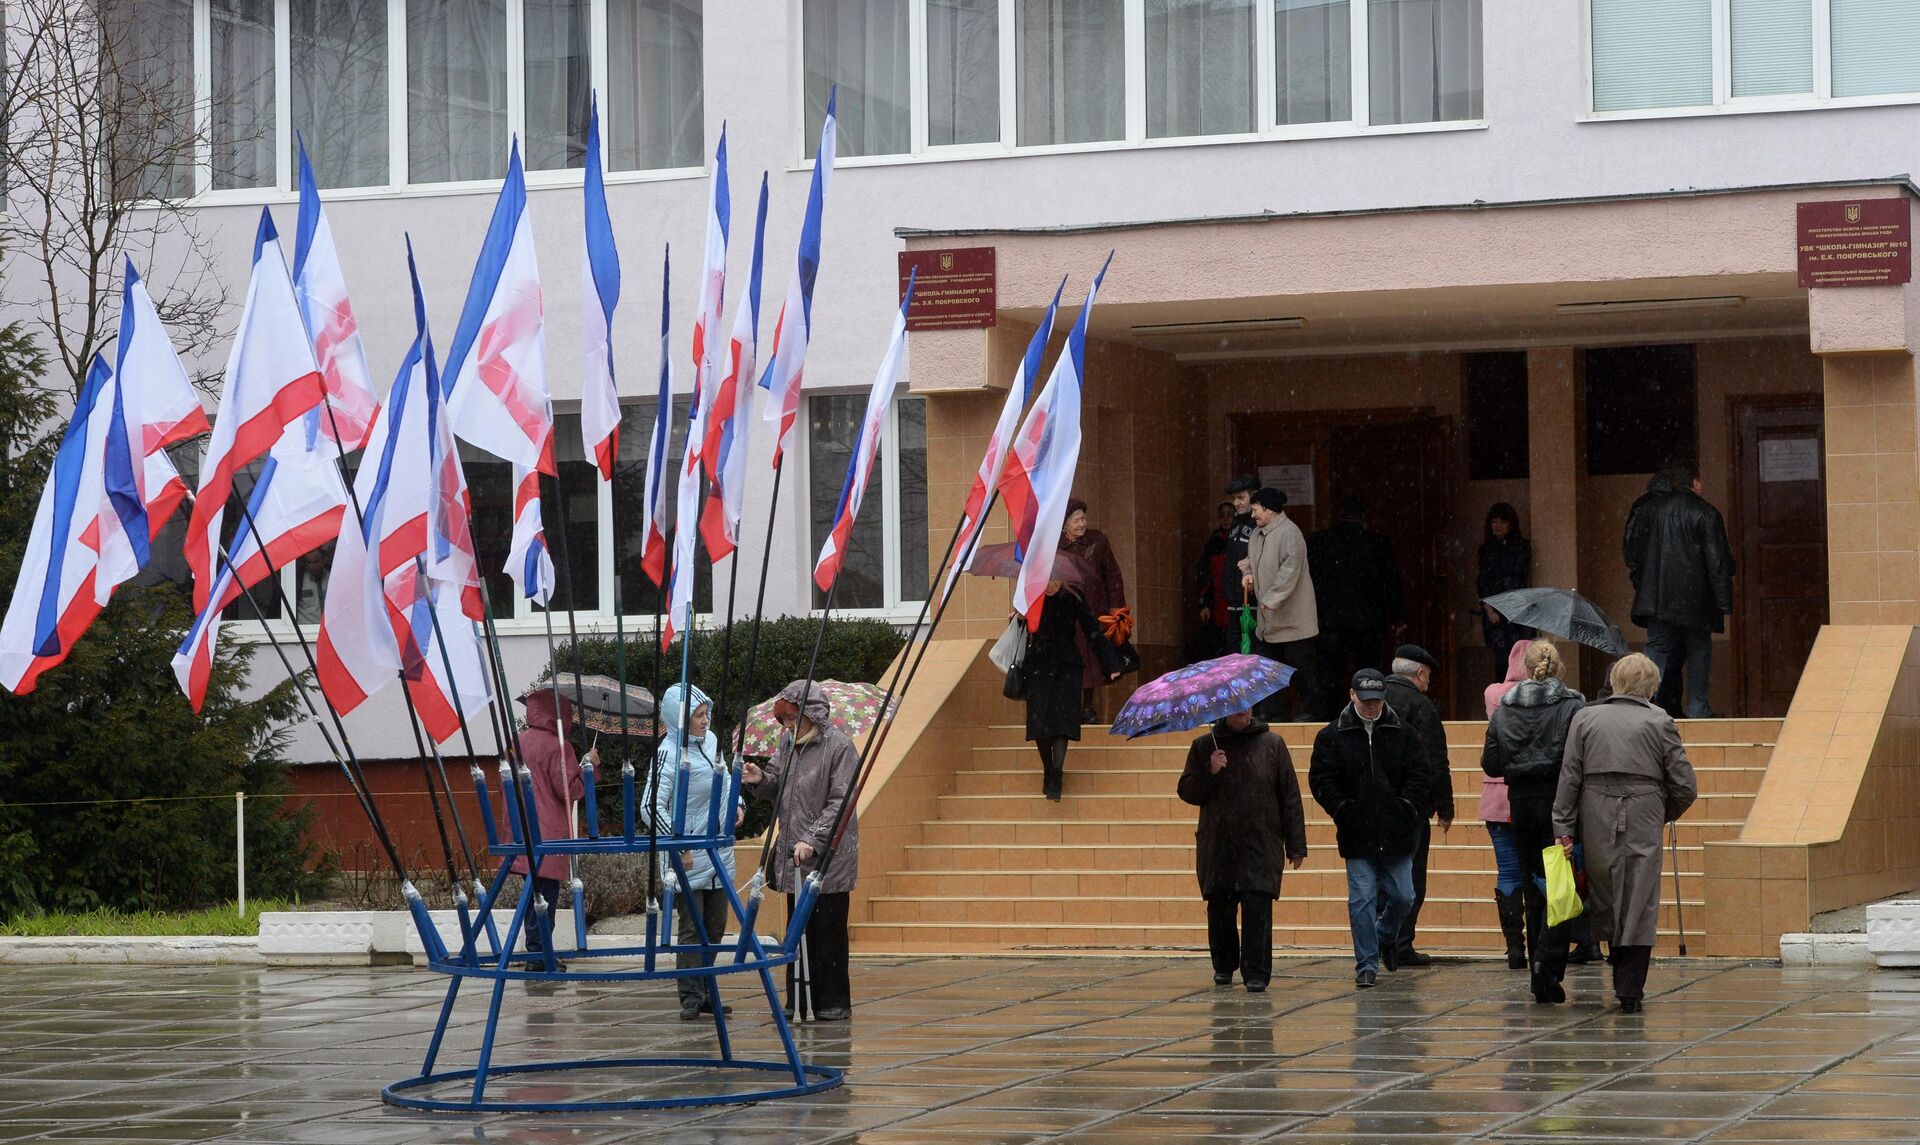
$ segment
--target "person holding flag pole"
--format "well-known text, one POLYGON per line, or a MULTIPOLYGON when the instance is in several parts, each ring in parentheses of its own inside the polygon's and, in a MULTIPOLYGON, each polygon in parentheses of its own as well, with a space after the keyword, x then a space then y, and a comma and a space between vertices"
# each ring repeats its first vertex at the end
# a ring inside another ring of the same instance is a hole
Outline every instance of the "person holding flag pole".
MULTIPOLYGON (((820 652, 851 535, 892 408, 894 395, 907 358, 906 320, 917 283, 916 271, 911 272, 892 326, 888 346, 877 371, 831 525, 813 573, 813 582, 825 595, 807 672, 791 702, 801 714, 808 713, 820 652)), ((823 887, 816 873, 800 883, 799 872, 813 868, 828 840, 799 838, 792 841, 779 834, 782 799, 776 802, 758 867, 751 882, 746 917, 742 919, 742 935, 750 935, 770 864, 780 854, 772 869, 781 883, 774 888, 792 895, 787 943, 797 943, 823 887)), ((854 883, 850 877, 830 889, 836 897, 831 910, 844 930, 846 901, 854 883)), ((742 763, 742 788, 756 789, 765 778, 762 769, 748 761, 742 763)), ((828 804, 839 798, 845 815, 854 776, 848 776, 849 789, 825 794, 828 804)), ((798 745, 789 737, 782 745, 783 758, 792 755, 798 745)), ((835 938, 835 950, 844 949, 844 938, 835 938)), ((756 797, 770 798, 755 790, 756 797)))

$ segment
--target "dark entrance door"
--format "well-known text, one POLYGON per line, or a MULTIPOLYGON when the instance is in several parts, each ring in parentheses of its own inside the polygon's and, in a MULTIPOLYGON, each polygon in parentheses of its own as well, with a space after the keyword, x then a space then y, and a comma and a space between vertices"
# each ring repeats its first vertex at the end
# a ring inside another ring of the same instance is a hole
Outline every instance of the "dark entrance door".
POLYGON ((1748 717, 1784 716, 1819 630, 1828 618, 1828 576, 1822 401, 1817 394, 1785 398, 1735 398, 1732 405, 1736 492, 1732 542, 1738 556, 1732 638, 1737 680, 1736 700, 1748 717))
MULTIPOLYGON (((1420 410, 1401 409, 1243 415, 1236 424, 1240 472, 1267 471, 1266 477, 1284 476, 1293 484, 1287 513, 1305 533, 1332 525, 1339 500, 1354 494, 1365 502, 1367 524, 1391 539, 1402 578, 1407 624, 1403 639, 1424 645, 1443 666, 1453 662, 1453 632, 1448 618, 1450 565, 1444 541, 1452 495, 1451 420, 1420 410), (1301 505, 1300 489, 1308 487, 1309 471, 1313 505, 1301 505)), ((1443 682, 1433 698, 1446 715, 1452 688, 1443 682)))

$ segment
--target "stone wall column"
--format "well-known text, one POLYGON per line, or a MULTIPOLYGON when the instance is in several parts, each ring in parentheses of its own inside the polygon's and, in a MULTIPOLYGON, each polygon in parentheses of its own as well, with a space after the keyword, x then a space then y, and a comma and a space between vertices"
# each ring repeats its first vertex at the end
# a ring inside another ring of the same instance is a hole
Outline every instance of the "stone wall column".
POLYGON ((1530 518, 1527 529, 1533 551, 1533 580, 1534 584, 1578 588, 1580 560, 1578 494, 1581 465, 1579 372, 1574 348, 1531 348, 1527 353, 1528 379, 1529 486, 1530 518))

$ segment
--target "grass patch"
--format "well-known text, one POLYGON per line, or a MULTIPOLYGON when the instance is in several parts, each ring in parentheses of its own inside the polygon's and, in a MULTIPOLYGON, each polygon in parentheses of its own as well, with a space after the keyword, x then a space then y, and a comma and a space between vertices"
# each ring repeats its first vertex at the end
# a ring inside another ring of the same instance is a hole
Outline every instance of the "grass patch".
POLYGON ((270 900, 249 900, 246 917, 240 916, 232 903, 195 912, 124 912, 108 908, 82 913, 55 913, 29 917, 21 916, 0 923, 0 936, 28 937, 179 936, 257 936, 260 911, 298 909, 298 903, 270 900))

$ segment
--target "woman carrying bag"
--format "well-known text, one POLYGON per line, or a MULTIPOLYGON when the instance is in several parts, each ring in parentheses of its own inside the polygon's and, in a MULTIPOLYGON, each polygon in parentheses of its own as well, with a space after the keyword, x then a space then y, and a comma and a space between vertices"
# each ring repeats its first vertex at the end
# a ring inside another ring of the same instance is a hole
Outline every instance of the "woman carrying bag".
POLYGON ((1082 678, 1087 666, 1080 648, 1090 648, 1106 681, 1117 679, 1123 668, 1112 643, 1099 630, 1097 621, 1082 597, 1078 583, 1051 579, 1039 604, 1042 611, 1038 627, 1028 635, 1024 655, 1009 672, 1008 692, 1023 694, 1026 706, 1026 739, 1036 744, 1043 766, 1043 796, 1057 802, 1062 796, 1066 744, 1080 739, 1082 724, 1082 678))

